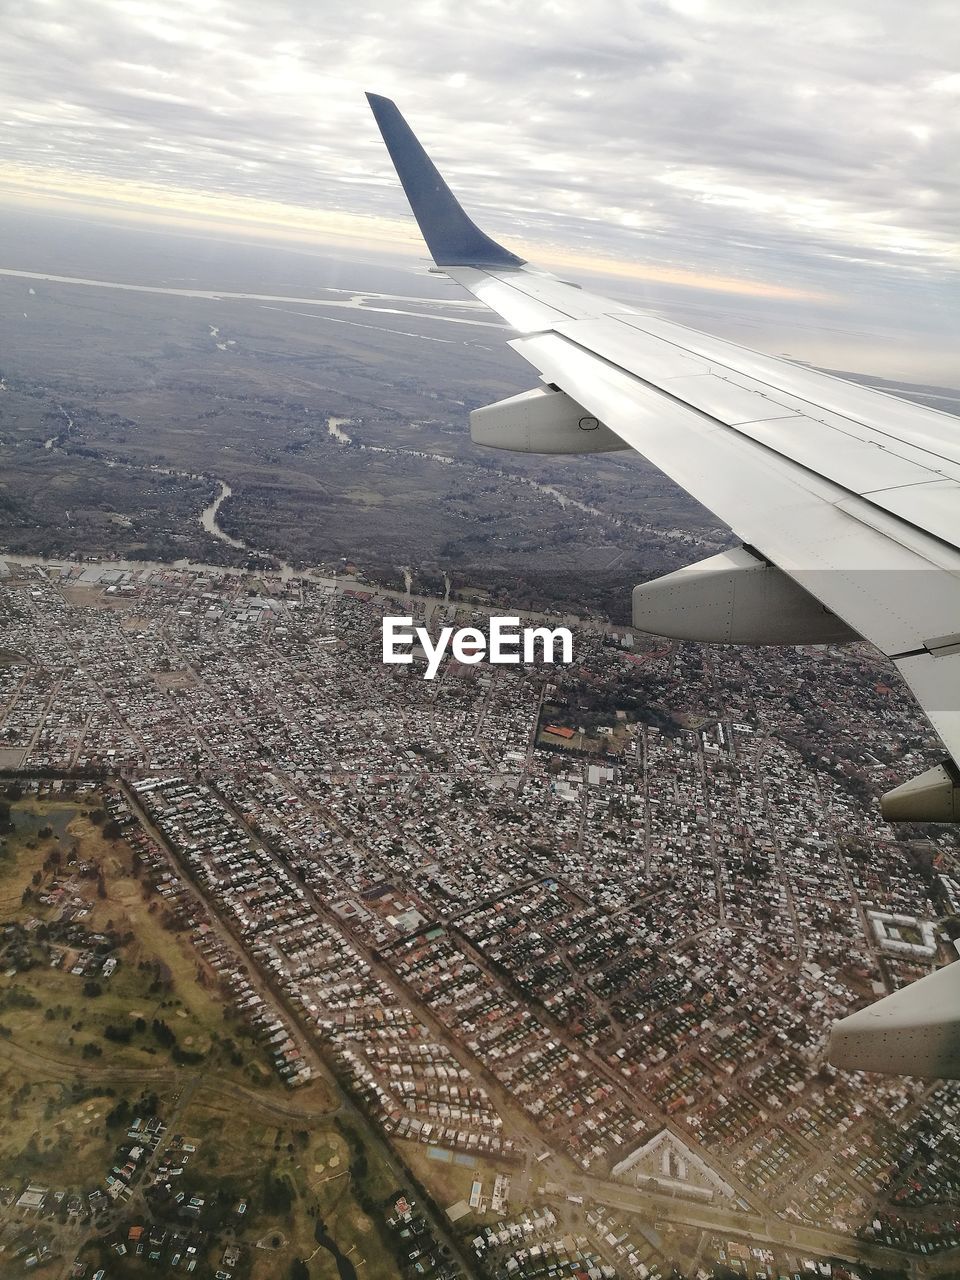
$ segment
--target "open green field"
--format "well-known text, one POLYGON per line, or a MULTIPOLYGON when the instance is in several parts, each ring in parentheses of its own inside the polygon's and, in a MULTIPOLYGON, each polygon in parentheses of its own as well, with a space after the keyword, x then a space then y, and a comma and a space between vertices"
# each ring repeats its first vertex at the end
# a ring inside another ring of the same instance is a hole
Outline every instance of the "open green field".
MULTIPOLYGON (((270 1095, 286 1095, 261 1049, 226 1016, 221 995, 186 939, 165 927, 159 905, 132 873, 132 852, 124 840, 109 841, 89 816, 99 802, 86 796, 82 802, 21 800, 12 805, 14 832, 5 836, 0 856, 0 1094, 7 1102, 0 1127, 0 1181, 61 1176, 73 1189, 100 1182, 124 1125, 107 1123, 107 1115, 122 1100, 133 1106, 145 1092, 155 1093, 161 1104, 181 1086, 184 1075, 211 1071, 223 1082, 258 1084, 270 1095), (116 970, 105 978, 98 963, 81 975, 70 971, 92 954, 98 935, 115 939, 116 970), (72 941, 60 940, 57 922, 65 902, 76 914, 72 941), (101 876, 76 871, 76 867, 100 867, 101 876), (169 1029, 157 1035, 157 1023, 169 1029)), ((314 1104, 330 1105, 325 1092, 314 1104)))

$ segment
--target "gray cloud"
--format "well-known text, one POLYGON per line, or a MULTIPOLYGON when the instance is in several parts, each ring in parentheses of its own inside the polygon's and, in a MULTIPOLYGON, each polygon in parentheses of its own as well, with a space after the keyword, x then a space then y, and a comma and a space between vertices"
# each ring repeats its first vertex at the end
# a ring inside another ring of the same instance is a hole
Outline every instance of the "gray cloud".
POLYGON ((946 290, 956 282, 960 139, 960 43, 953 4, 881 0, 797 0, 790 5, 759 5, 749 0, 597 0, 588 7, 569 0, 472 0, 409 0, 403 6, 276 1, 272 5, 108 0, 31 0, 7 6, 0 60, 0 111, 6 160, 34 170, 54 169, 350 212, 406 217, 406 209, 360 91, 369 87, 395 96, 467 205, 503 236, 595 254, 625 253, 633 262, 773 281, 863 300, 907 297, 918 316, 927 306, 950 327, 946 290))

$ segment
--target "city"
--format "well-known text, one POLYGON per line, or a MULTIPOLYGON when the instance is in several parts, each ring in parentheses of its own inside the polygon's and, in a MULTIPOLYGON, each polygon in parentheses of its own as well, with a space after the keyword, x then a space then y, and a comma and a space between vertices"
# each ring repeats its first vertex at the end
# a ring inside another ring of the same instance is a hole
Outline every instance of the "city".
POLYGON ((957 295, 958 26, 952 6, 891 0, 595 0, 201 3, 196 0, 47 0, 7 6, 0 45, 0 1256, 0 1280, 952 1280, 960 1279, 960 475, 957 295))
MULTIPOLYGON (((100 795, 114 839, 131 846, 177 937, 215 981, 266 1065, 293 1099, 322 1084, 348 1101, 357 1129, 397 1170, 396 1194, 423 1200, 420 1223, 476 1276, 734 1274, 953 1275, 960 1238, 960 1089, 954 1084, 837 1072, 824 1061, 831 1022, 953 955, 960 887, 955 839, 941 828, 890 828, 872 802, 892 771, 923 765, 933 746, 923 719, 870 646, 753 650, 673 644, 598 622, 575 627, 572 664, 513 666, 443 660, 435 680, 381 661, 381 619, 402 611, 435 634, 441 625, 485 625, 484 612, 461 601, 399 595, 358 579, 7 556, 4 561, 0 677, 0 766, 33 803, 63 802, 77 787, 100 795)), ((4 1242, 58 1190, 68 1197, 98 1191, 31 1175, 4 1191, 4 1242)), ((58 861, 42 884, 51 922, 76 908, 76 888, 58 861)), ((152 1184, 178 1166, 165 1147, 152 1184)), ((160 1244, 163 1263, 191 1246, 160 1244)))

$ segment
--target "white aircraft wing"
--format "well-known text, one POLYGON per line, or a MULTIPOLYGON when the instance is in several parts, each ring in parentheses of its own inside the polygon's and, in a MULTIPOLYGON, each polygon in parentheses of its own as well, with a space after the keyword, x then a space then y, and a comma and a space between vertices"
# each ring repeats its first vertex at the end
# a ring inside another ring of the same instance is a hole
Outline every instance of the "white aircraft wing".
MULTIPOLYGON (((368 93, 373 112, 432 257, 448 275, 503 318, 520 335, 509 342, 541 375, 538 388, 471 413, 471 433, 478 443, 514 450, 565 453, 634 448, 731 527, 744 546, 635 588, 632 619, 637 629, 704 642, 795 644, 867 638, 894 662, 947 748, 943 764, 889 792, 881 801, 885 817, 921 821, 960 821, 960 420, 652 316, 536 270, 479 230, 458 203, 393 102, 368 93)), ((952 1041, 956 1071, 960 1075, 960 1005, 958 1001, 952 1041)), ((858 1055, 871 1036, 858 1024, 858 1055)), ((886 1009, 885 1034, 897 1013, 886 1009)))

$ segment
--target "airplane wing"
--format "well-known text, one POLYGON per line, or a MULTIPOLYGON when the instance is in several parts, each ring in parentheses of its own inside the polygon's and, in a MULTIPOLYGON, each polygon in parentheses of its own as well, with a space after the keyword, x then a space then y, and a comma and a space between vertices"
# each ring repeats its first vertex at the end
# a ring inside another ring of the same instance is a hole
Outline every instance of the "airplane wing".
MULTIPOLYGON (((538 271, 481 231, 463 210, 392 101, 368 93, 371 108, 435 264, 518 331, 511 344, 541 375, 538 388, 471 413, 471 434, 478 443, 520 451, 574 453, 632 447, 730 526, 743 546, 634 589, 633 626, 662 635, 711 642, 754 644, 826 643, 865 637, 893 661, 947 748, 944 762, 883 796, 882 813, 893 820, 960 822, 960 422, 953 417, 658 318, 538 271)), ((882 1034, 860 1024, 852 1029, 861 1066, 884 1070, 889 1058, 889 1010, 882 1034)), ((952 966, 954 1069, 960 1077, 960 969, 952 966)), ((942 1076, 942 1053, 917 1059, 942 1076)))

